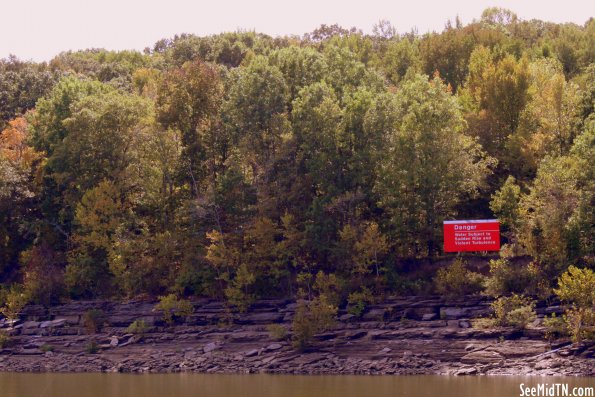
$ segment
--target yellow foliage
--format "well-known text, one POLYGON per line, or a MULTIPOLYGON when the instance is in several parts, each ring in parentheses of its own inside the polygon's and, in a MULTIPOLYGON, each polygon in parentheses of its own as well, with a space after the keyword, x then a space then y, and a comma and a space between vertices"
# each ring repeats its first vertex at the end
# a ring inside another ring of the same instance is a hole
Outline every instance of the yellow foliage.
POLYGON ((355 251, 356 255, 355 262, 357 266, 356 271, 360 273, 365 274, 369 272, 369 267, 374 266, 375 268, 376 276, 379 276, 379 265, 381 258, 388 250, 388 244, 386 238, 379 230, 378 225, 374 222, 368 222, 361 237, 355 244, 355 251))
POLYGON ((234 268, 237 266, 239 259, 239 252, 234 248, 225 244, 224 237, 221 232, 214 230, 206 234, 207 238, 210 242, 210 244, 207 248, 207 253, 205 257, 217 271, 219 273, 225 269, 234 268))
POLYGON ((256 267, 274 267, 279 260, 279 247, 276 239, 279 232, 277 225, 268 218, 259 218, 246 230, 245 239, 245 246, 249 260, 256 267))
POLYGON ((110 181, 104 180, 94 188, 87 191, 83 196, 75 211, 75 221, 80 228, 74 239, 78 242, 99 248, 110 249, 112 244, 111 238, 120 224, 122 220, 123 211, 124 207, 117 189, 115 185, 110 181))
POLYGON ((573 303, 582 308, 592 308, 595 304, 595 273, 591 270, 587 268, 581 269, 574 266, 570 266, 567 271, 558 280, 558 288, 553 291, 564 301, 573 303))

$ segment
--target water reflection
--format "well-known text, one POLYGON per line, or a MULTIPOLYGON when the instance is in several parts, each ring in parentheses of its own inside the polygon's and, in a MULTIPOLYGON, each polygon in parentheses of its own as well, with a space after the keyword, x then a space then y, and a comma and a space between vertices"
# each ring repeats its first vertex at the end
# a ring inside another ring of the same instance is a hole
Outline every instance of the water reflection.
POLYGON ((575 386, 595 386, 595 378, 543 377, 492 377, 398 376, 285 376, 263 375, 219 375, 185 374, 143 375, 108 374, 24 374, 0 373, 0 397, 120 397, 207 397, 265 397, 272 396, 295 397, 359 397, 363 396, 384 397, 491 397, 520 396, 519 385, 533 386, 539 383, 568 383, 571 389, 575 386))

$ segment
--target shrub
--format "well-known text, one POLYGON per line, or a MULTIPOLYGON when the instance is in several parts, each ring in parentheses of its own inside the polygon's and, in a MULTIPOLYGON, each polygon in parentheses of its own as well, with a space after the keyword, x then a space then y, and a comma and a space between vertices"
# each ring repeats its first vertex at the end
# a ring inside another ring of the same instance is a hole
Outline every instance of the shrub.
POLYGON ((246 312, 255 299, 255 295, 249 291, 256 280, 256 275, 252 272, 251 272, 246 264, 241 264, 237 270, 234 278, 229 283, 224 292, 229 304, 235 307, 240 312, 246 312))
POLYGON ((83 319, 83 323, 85 327, 88 334, 93 334, 101 331, 107 319, 104 311, 100 309, 90 309, 84 314, 83 319))
POLYGON ((535 306, 535 302, 533 299, 520 295, 514 294, 507 297, 501 297, 494 301, 491 306, 494 311, 494 317, 497 325, 504 326, 512 326, 521 329, 525 328, 529 323, 535 319, 536 314, 534 310, 535 306))
POLYGON ((558 288, 554 290, 557 296, 563 301, 574 304, 579 307, 584 308, 589 308, 595 306, 595 274, 592 270, 587 268, 581 269, 571 265, 566 272, 559 277, 558 282, 558 288))
POLYGON ((544 317, 543 326, 547 329, 545 334, 545 338, 550 341, 568 335, 568 329, 564 317, 557 317, 555 312, 549 317, 544 317))
POLYGON ((434 284, 437 292, 443 295, 453 297, 457 297, 480 292, 483 288, 482 286, 483 278, 479 273, 473 272, 466 268, 464 260, 459 257, 451 264, 448 267, 439 269, 434 280, 434 284))
POLYGON ((318 294, 324 294, 327 298, 329 303, 333 305, 338 306, 340 302, 341 298, 341 292, 344 282, 338 277, 334 273, 326 274, 322 271, 319 271, 316 275, 314 283, 313 288, 318 294))
POLYGON ((595 339, 595 313, 592 308, 578 308, 574 307, 568 310, 567 310, 564 316, 564 320, 569 333, 573 342, 580 342, 584 340, 591 340, 595 339))
POLYGON ((287 329, 283 326, 279 324, 271 324, 267 326, 267 327, 270 337, 274 340, 278 341, 285 340, 287 337, 287 329))
POLYGON ((11 338, 9 336, 2 332, 0 332, 0 349, 2 349, 10 346, 12 341, 11 342, 11 338))
POLYGON ((166 323, 170 325, 174 322, 176 318, 183 318, 187 317, 192 314, 194 309, 192 303, 187 300, 183 299, 178 299, 175 294, 169 294, 168 296, 159 296, 159 303, 155 306, 154 310, 161 311, 163 312, 163 319, 166 323))
POLYGON ((87 344, 85 350, 87 354, 94 354, 98 353, 99 349, 99 348, 98 344, 94 341, 91 341, 91 342, 87 344))
POLYGON ((503 229, 509 232, 517 226, 520 213, 519 208, 519 203, 521 195, 521 190, 513 176, 508 176, 508 178, 500 189, 494 194, 492 196, 490 203, 490 208, 500 221, 503 229))
POLYGON ((128 326, 126 330, 127 333, 131 333, 137 335, 143 335, 148 331, 148 327, 145 322, 144 320, 136 320, 128 326))
POLYGON ((4 293, 4 305, 0 308, 0 312, 9 319, 17 319, 22 310, 29 301, 29 296, 25 293, 20 285, 14 284, 8 291, 4 293))
POLYGON ((512 265, 506 257, 490 261, 490 275, 485 281, 485 292, 489 295, 495 297, 503 296, 515 293, 535 295, 545 298, 551 294, 551 290, 549 285, 549 281, 541 267, 535 263, 531 263, 527 265, 512 265))
POLYGON ((536 262, 531 262, 526 266, 526 270, 528 281, 524 291, 525 294, 530 295, 537 296, 538 298, 545 299, 549 298, 552 294, 552 290, 550 280, 542 266, 536 262))
POLYGON ((21 267, 23 275, 23 283, 24 289, 30 301, 48 306, 59 303, 59 298, 64 293, 63 276, 63 265, 65 261, 64 254, 57 250, 47 241, 43 241, 22 252, 20 257, 21 267))
POLYGON ((54 351, 54 347, 46 343, 39 347, 42 352, 52 352, 54 351))
POLYGON ((506 322, 511 326, 521 329, 525 328, 529 323, 535 320, 536 314, 534 309, 534 305, 526 305, 514 309, 506 315, 506 322))
POLYGON ((527 283, 527 278, 521 268, 513 268, 507 258, 496 259, 490 260, 490 274, 485 283, 486 290, 485 290, 488 295, 495 297, 506 295, 512 293, 522 293, 527 283))
POLYGON ((592 307, 595 306, 595 273, 591 270, 587 268, 581 269, 571 265, 566 272, 558 279, 558 287, 554 291, 562 301, 572 303, 572 308, 568 309, 563 317, 571 337, 574 342, 579 342, 585 339, 593 339, 595 336, 595 314, 592 307))
POLYGON ((326 296, 323 294, 309 302, 300 299, 292 324, 293 338, 293 346, 298 350, 302 351, 309 347, 315 334, 319 333, 331 328, 334 323, 334 318, 337 312, 337 307, 329 303, 326 296))
POLYGON ((348 298, 348 305, 347 309, 348 313, 355 315, 357 317, 361 317, 367 305, 373 302, 373 297, 371 292, 367 287, 362 287, 361 291, 357 291, 350 294, 348 298))
POLYGON ((8 289, 3 286, 5 285, 0 284, 0 308, 4 307, 5 305, 8 293, 8 289))
POLYGON ((491 317, 482 317, 484 318, 479 318, 471 320, 471 321, 473 328, 482 329, 487 329, 492 328, 497 325, 496 322, 495 318, 491 317))
POLYGON ((431 293, 432 286, 431 282, 423 278, 409 279, 401 275, 392 273, 388 273, 388 278, 387 283, 390 289, 400 296, 417 295, 423 295, 431 293))

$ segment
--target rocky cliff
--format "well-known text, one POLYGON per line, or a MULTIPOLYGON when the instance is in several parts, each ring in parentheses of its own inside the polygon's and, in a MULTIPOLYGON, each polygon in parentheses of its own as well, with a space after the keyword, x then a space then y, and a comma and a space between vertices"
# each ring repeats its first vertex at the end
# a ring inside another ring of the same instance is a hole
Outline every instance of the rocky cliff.
POLYGON ((269 324, 279 324, 289 331, 296 304, 281 300, 258 301, 244 314, 231 313, 222 302, 203 300, 193 301, 195 312, 181 323, 168 327, 153 309, 156 302, 135 301, 126 303, 102 301, 79 301, 55 307, 27 306, 19 321, 0 320, 0 329, 11 336, 11 345, 0 350, 0 371, 113 372, 178 372, 183 371, 217 373, 393 374, 452 374, 461 375, 482 374, 595 375, 595 344, 571 345, 562 341, 552 345, 545 341, 541 320, 545 314, 563 311, 559 306, 537 305, 538 318, 526 330, 504 329, 474 329, 470 320, 491 314, 488 298, 474 296, 449 301, 439 297, 406 297, 390 299, 381 304, 370 306, 360 319, 340 310, 334 330, 316 336, 313 348, 308 352, 297 353, 287 340, 274 340, 269 333, 269 324), (97 333, 90 334, 82 319, 89 310, 101 310, 105 315, 105 326, 97 333), (143 335, 127 333, 127 327, 136 320, 143 320, 147 327, 143 335))

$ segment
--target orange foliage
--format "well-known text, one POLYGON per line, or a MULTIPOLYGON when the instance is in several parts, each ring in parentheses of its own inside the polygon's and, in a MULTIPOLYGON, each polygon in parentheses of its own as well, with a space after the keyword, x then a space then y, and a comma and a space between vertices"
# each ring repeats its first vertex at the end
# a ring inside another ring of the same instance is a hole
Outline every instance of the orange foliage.
POLYGON ((41 153, 37 152, 31 147, 27 145, 26 141, 28 130, 28 124, 24 117, 19 117, 10 121, 8 127, 3 130, 0 134, 0 153, 6 158, 24 168, 30 168, 34 161, 38 160, 42 155, 41 153))

